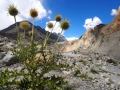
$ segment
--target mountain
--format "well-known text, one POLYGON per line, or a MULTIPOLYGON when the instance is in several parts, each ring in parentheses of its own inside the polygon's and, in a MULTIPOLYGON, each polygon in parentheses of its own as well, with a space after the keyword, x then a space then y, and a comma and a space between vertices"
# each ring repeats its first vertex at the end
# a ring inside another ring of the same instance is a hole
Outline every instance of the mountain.
POLYGON ((72 42, 67 42, 62 45, 59 46, 60 50, 64 52, 67 52, 75 50, 77 52, 92 52, 101 53, 99 54, 110 56, 112 58, 118 59, 119 61, 120 57, 120 53, 119 55, 120 49, 120 22, 120 8, 119 6, 118 11, 114 19, 108 24, 102 24, 98 25, 92 29, 87 30, 84 35, 82 35, 78 40, 70 41, 72 42))
MULTIPOLYGON (((8 27, 0 31, 0 35, 6 36, 7 37, 11 39, 16 39, 17 35, 16 28, 16 24, 12 24, 14 25, 11 25, 8 27)), ((41 26, 34 26, 34 30, 35 34, 34 36, 35 40, 39 42, 39 43, 43 43, 42 42, 44 39, 47 33, 51 33, 45 30, 46 29, 39 27, 41 26)), ((50 39, 51 39, 49 43, 52 43, 56 41, 59 35, 60 35, 60 36, 59 42, 64 42, 68 40, 63 36, 59 34, 53 33, 50 35, 50 39)), ((29 39, 30 38, 29 33, 30 30, 32 30, 32 24, 29 22, 31 26, 27 31, 26 29, 26 38, 29 39)), ((19 33, 20 31, 21 36, 23 36, 23 32, 22 28, 21 30, 19 26, 20 22, 17 22, 18 28, 19 33)))

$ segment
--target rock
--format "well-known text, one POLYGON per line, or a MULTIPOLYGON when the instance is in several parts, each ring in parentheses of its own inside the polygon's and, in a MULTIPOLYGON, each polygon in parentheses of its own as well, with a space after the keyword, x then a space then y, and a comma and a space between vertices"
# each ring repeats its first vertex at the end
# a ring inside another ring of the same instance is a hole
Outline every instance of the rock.
POLYGON ((100 34, 100 30, 102 29, 103 26, 104 28, 105 24, 100 24, 96 26, 95 25, 94 30, 96 34, 100 34))
POLYGON ((111 59, 107 59, 106 62, 116 64, 116 62, 111 59))
POLYGON ((118 82, 119 87, 120 86, 120 82, 118 82))
POLYGON ((16 59, 18 58, 13 57, 11 58, 10 59, 8 62, 4 62, 4 64, 7 66, 11 66, 12 65, 20 62, 20 60, 16 59))
POLYGON ((115 84, 111 84, 111 88, 114 88, 115 86, 115 84))
POLYGON ((11 59, 10 58, 14 57, 13 56, 11 51, 8 51, 4 58, 3 57, 2 61, 7 62, 11 59))
POLYGON ((8 43, 3 46, 7 48, 9 49, 14 47, 15 45, 11 42, 8 43))
POLYGON ((14 57, 13 57, 12 52, 10 51, 7 52, 6 56, 4 53, 3 56, 1 57, 2 58, 1 62, 3 62, 6 66, 10 66, 14 64, 19 63, 21 61, 14 57), (3 58, 2 57, 3 57, 3 58))
POLYGON ((108 84, 112 82, 113 81, 109 78, 105 78, 106 83, 108 83, 108 84))
POLYGON ((0 43, 0 47, 1 47, 6 44, 4 43, 0 43))
POLYGON ((2 60, 4 58, 5 54, 1 53, 0 54, 0 60, 2 60))
POLYGON ((68 75, 72 72, 69 71, 61 71, 66 75, 68 75))
POLYGON ((1 48, 0 51, 0 52, 4 52, 1 48))

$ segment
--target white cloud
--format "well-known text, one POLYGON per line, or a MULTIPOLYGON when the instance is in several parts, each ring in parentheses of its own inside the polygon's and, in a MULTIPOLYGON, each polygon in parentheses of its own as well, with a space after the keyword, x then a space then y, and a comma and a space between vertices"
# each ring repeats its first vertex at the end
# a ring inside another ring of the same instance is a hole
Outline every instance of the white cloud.
POLYGON ((87 29, 93 28, 97 25, 101 24, 103 22, 96 16, 92 19, 93 18, 89 18, 85 20, 85 24, 83 26, 87 29))
POLYGON ((48 18, 50 21, 51 19, 50 14, 52 14, 52 11, 50 10, 49 9, 47 13, 48 13, 47 19, 48 18))
POLYGON ((51 17, 50 16, 46 17, 51 20, 51 17))
POLYGON ((48 10, 48 14, 52 14, 52 11, 50 10, 48 10))
MULTIPOLYGON (((46 24, 45 30, 51 32, 51 31, 51 29, 52 31, 53 32, 57 33, 61 33, 62 29, 60 27, 60 23, 59 22, 55 23, 57 22, 55 21, 49 21, 50 22, 54 23, 52 24, 55 25, 55 28, 54 26, 53 30, 51 28, 50 30, 47 26, 47 24, 48 22, 46 24), (55 24, 57 25, 54 24, 57 23, 55 24)), ((63 31, 62 35, 64 33, 63 31)))
POLYGON ((70 37, 65 39, 69 40, 67 41, 70 41, 75 40, 80 38, 74 37, 70 37))
MULTIPOLYGON (((14 4, 18 9, 20 13, 16 18, 17 18, 17 21, 21 21, 25 19, 26 20, 30 19, 29 10, 32 8, 36 8, 38 10, 39 14, 37 19, 41 19, 40 20, 45 17, 47 17, 47 12, 45 8, 44 8, 42 4, 42 0, 0 0, 0 20, 2 23, 0 26, 0 30, 4 29, 5 28, 14 23, 14 21, 13 17, 7 14, 8 13, 7 10, 8 6, 12 4, 14 4)), ((49 12, 50 14, 50 11, 49 12)))
POLYGON ((116 9, 112 9, 111 12, 112 17, 114 15, 116 15, 117 11, 116 9))

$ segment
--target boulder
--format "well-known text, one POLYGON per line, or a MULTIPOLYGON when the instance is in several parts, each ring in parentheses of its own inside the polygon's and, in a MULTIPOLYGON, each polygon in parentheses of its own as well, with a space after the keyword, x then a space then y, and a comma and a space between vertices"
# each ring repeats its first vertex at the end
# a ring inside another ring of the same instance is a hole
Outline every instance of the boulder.
POLYGON ((20 60, 14 57, 11 57, 9 61, 8 62, 4 62, 5 65, 7 66, 11 66, 12 65, 20 62, 20 60))

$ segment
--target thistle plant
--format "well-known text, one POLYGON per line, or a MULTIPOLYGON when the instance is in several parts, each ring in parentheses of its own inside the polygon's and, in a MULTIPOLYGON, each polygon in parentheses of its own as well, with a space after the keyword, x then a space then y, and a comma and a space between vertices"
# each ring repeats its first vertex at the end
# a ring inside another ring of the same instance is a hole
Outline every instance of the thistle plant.
POLYGON ((53 23, 49 22, 47 25, 47 27, 51 29, 52 27, 53 29, 53 23))
POLYGON ((56 21, 54 25, 52 24, 54 23, 48 22, 47 27, 52 30, 51 31, 48 35, 48 31, 45 39, 44 47, 45 46, 53 30, 57 22, 60 22, 62 20, 62 16, 59 14, 55 16, 55 21, 56 21))
MULTIPOLYGON (((53 32, 51 31, 49 35, 48 32, 47 32, 44 43, 43 42, 43 47, 45 47, 47 43, 51 33, 53 32)), ((52 22, 48 22, 47 25, 48 28, 53 30, 53 23, 52 22)))
POLYGON ((60 22, 62 20, 62 16, 59 14, 55 16, 55 20, 56 22, 60 22))
MULTIPOLYGON (((0 71, 0 90, 12 89, 25 90, 62 90, 71 90, 71 88, 67 87, 68 83, 69 82, 63 80, 65 79, 61 76, 57 76, 53 74, 52 76, 44 76, 47 74, 52 71, 55 71, 61 68, 70 68, 70 66, 69 65, 60 63, 58 65, 58 60, 62 58, 62 55, 59 53, 54 53, 54 50, 47 50, 47 52, 45 46, 46 48, 47 39, 49 39, 49 35, 46 36, 46 42, 45 40, 40 48, 37 47, 38 43, 36 43, 33 37, 34 33, 35 35, 34 28, 34 20, 38 15, 38 11, 34 8, 35 9, 30 9, 30 15, 33 19, 32 27, 32 31, 30 31, 31 39, 30 45, 27 45, 26 47, 26 43, 21 43, 21 41, 22 40, 18 39, 20 43, 18 43, 18 47, 19 49, 16 48, 12 50, 13 56, 17 58, 17 59, 21 61, 24 66, 24 70, 19 71, 15 70, 14 71, 10 71, 7 69, 4 71, 0 71), (9 80, 11 79, 13 79, 11 83, 9 80), (66 85, 66 88, 63 87, 63 85, 66 85), (36 50, 40 49, 40 51, 39 52, 36 50), (19 77, 19 81, 18 79, 19 77), (20 78, 21 77, 23 78, 20 78)), ((20 28, 24 30, 24 37, 26 40, 25 34, 25 30, 27 30, 30 26, 28 22, 26 21, 22 21, 20 24, 20 28)), ((62 31, 68 29, 69 27, 70 26, 68 21, 67 20, 63 20, 61 23, 61 27, 62 29, 61 34, 62 32, 62 31)), ((54 26, 52 23, 48 23, 48 28, 54 28, 54 26)), ((56 18, 56 22, 61 21, 61 16, 57 16, 56 18)), ((55 47, 55 44, 56 46, 59 39, 59 36, 58 39, 54 45, 52 46, 55 47)), ((15 14, 11 14, 9 15, 15 16, 18 14, 16 13, 15 14)), ((15 6, 10 6, 8 7, 13 8, 16 10, 18 10, 13 7, 15 6)), ((51 31, 50 34, 52 33, 51 31)))
POLYGON ((24 30, 24 39, 25 37, 25 31, 30 28, 30 25, 28 21, 22 21, 20 24, 20 28, 24 30))
POLYGON ((70 26, 69 21, 65 19, 61 22, 60 26, 62 30, 61 31, 60 35, 59 35, 57 40, 56 41, 56 42, 53 47, 52 50, 54 51, 55 48, 57 44, 60 37, 60 36, 64 30, 67 30, 70 26))
MULTIPOLYGON (((8 8, 8 13, 12 16, 13 16, 16 24, 16 28, 17 28, 16 15, 18 15, 19 11, 18 10, 14 5, 10 5, 8 8)), ((17 31, 18 33, 18 29, 16 29, 17 31)))
POLYGON ((31 40, 33 40, 34 27, 34 19, 38 16, 38 12, 35 8, 31 8, 33 9, 30 9, 30 15, 33 19, 32 28, 32 35, 31 40))

